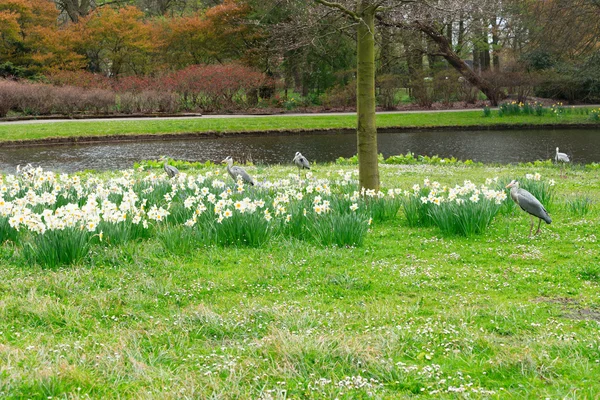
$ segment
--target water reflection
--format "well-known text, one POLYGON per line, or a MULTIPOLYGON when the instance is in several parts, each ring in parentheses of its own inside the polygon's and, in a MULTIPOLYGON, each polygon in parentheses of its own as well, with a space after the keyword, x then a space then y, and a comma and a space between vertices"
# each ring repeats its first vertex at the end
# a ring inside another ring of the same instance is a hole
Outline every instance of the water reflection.
MULTIPOLYGON (((127 142, 103 144, 45 146, 22 148, 0 148, 0 168, 6 172, 13 172, 16 165, 30 163, 52 170, 69 172, 87 169, 105 170, 131 168, 134 162, 145 159, 156 159, 161 155, 193 161, 219 161, 229 155, 238 160, 249 160, 266 164, 281 163, 291 163, 295 152, 300 151, 312 161, 332 161, 341 156, 348 157, 356 154, 356 138, 354 134, 304 134, 289 136, 265 136, 137 142, 127 142)), ((379 150, 386 157, 411 151, 416 154, 472 159, 476 161, 505 163, 530 161, 553 158, 556 146, 571 156, 573 162, 584 163, 600 161, 600 129, 563 129, 559 130, 464 131, 423 131, 388 133, 379 133, 379 150)))

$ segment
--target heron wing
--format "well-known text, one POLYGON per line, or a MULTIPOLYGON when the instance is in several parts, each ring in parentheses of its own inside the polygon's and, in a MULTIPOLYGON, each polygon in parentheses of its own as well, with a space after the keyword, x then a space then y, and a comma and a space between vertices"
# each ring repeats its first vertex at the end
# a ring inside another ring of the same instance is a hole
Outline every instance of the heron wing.
POLYGON ((254 180, 252 178, 244 169, 240 167, 235 166, 231 168, 231 173, 235 180, 239 175, 243 181, 252 184, 254 184, 254 180))
POLYGON ((172 177, 178 174, 179 174, 179 172, 177 168, 173 166, 169 165, 164 166, 165 170, 170 177, 172 177))
POLYGON ((301 167, 306 169, 310 169, 309 163, 307 159, 304 157, 300 157, 299 160, 301 167))
POLYGON ((518 203, 521 208, 526 212, 541 219, 542 219, 548 223, 550 223, 551 219, 546 210, 539 200, 529 192, 524 189, 519 189, 517 193, 518 203))

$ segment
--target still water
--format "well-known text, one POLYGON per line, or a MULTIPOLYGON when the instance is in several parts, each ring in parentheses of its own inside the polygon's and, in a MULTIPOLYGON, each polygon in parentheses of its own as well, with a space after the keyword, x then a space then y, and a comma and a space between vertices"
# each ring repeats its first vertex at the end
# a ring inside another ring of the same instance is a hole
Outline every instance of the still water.
MULTIPOLYGON (((352 134, 305 134, 286 136, 256 136, 158 141, 121 142, 106 144, 91 144, 40 146, 21 148, 0 148, 0 169, 6 172, 14 172, 16 165, 29 163, 51 170, 69 172, 87 169, 105 170, 131 168, 136 160, 155 159, 162 155, 189 161, 219 161, 230 155, 237 161, 249 160, 266 164, 291 163, 295 151, 300 151, 311 161, 325 162, 332 161, 341 156, 348 157, 356 154, 356 136, 352 134)), ((466 131, 408 131, 378 134, 379 150, 385 156, 404 154, 409 151, 421 155, 435 155, 492 163, 510 163, 532 161, 553 158, 557 146, 571 157, 572 161, 578 163, 600 162, 600 129, 559 129, 555 130, 466 131)))

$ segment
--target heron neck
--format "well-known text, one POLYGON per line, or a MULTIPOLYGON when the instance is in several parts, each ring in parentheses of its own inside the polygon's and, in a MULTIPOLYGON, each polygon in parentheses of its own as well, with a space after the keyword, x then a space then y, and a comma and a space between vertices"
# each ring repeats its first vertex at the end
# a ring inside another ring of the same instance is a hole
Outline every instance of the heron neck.
POLYGON ((517 202, 517 198, 518 186, 512 186, 510 192, 511 198, 516 202, 517 202))

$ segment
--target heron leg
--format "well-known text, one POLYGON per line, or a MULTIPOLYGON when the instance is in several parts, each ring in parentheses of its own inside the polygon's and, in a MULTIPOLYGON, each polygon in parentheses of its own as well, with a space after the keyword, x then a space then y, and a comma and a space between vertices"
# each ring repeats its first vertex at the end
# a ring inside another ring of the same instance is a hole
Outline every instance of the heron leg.
POLYGON ((533 236, 532 235, 532 231, 534 224, 533 216, 530 216, 531 223, 530 228, 529 237, 533 236))
POLYGON ((540 230, 542 220, 540 219, 539 221, 537 230, 535 234, 537 235, 538 234, 541 232, 541 228, 540 230))

